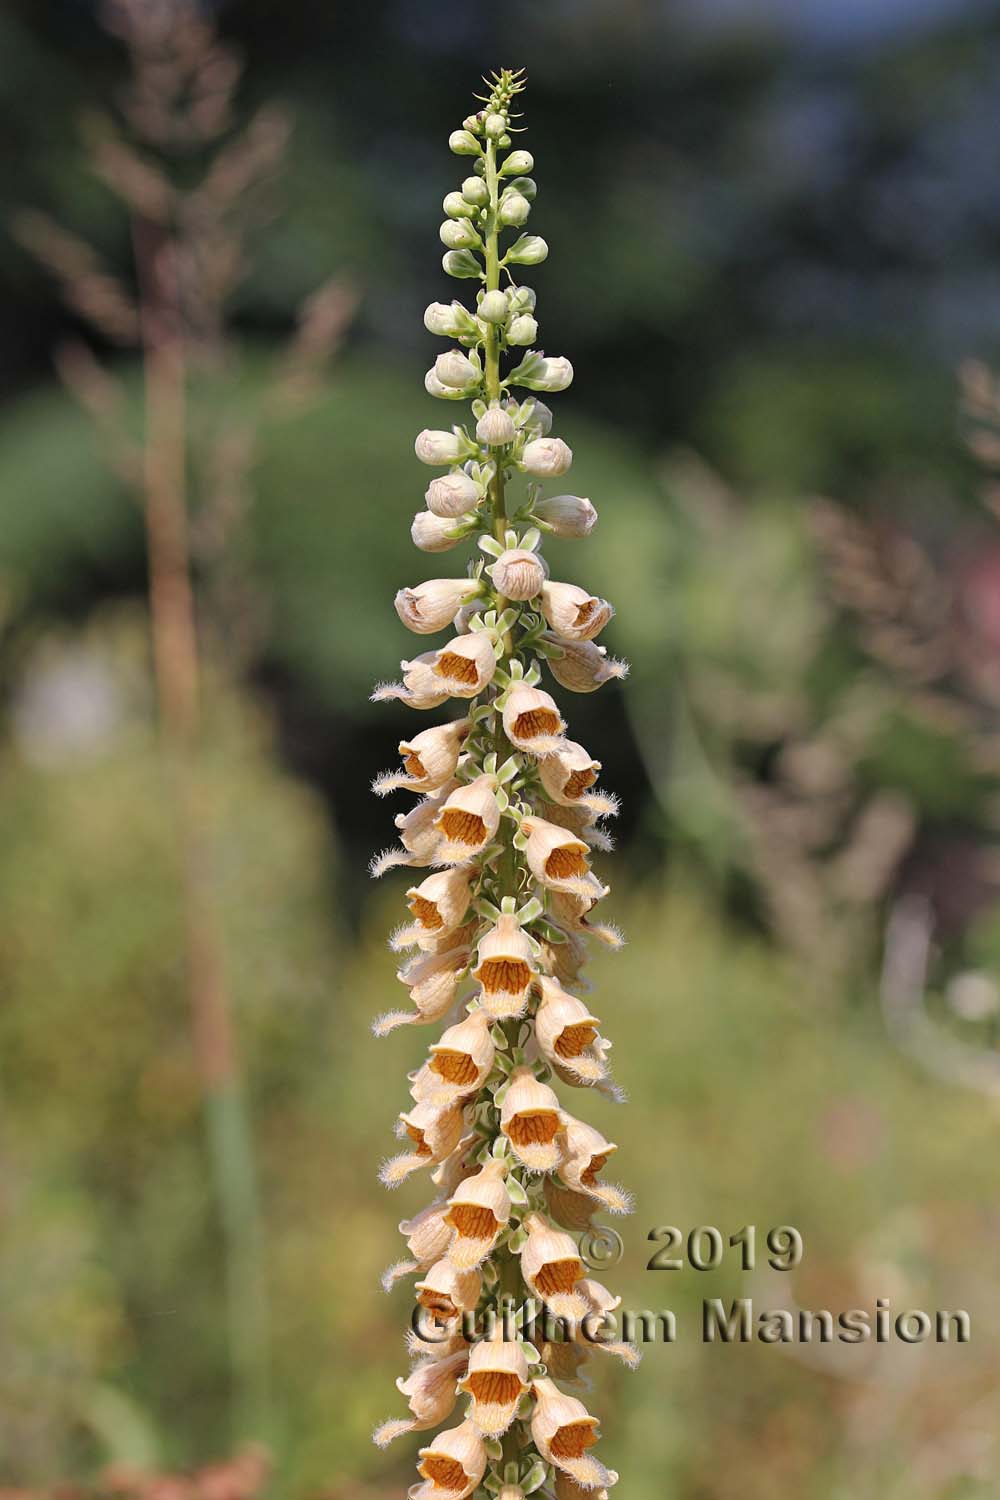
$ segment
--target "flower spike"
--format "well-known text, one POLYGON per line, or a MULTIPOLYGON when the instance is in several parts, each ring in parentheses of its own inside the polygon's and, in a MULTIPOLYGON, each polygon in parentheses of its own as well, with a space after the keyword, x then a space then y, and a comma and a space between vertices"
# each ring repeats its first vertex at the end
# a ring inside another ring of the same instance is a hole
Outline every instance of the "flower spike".
POLYGON ((614 951, 623 942, 617 928, 594 913, 610 890, 590 862, 613 847, 603 821, 617 813, 617 799, 596 786, 601 764, 570 735, 558 690, 589 694, 628 671, 597 639, 613 622, 613 605, 572 581, 553 581, 542 549, 546 537, 586 539, 598 519, 590 499, 563 491, 574 457, 547 402, 573 382, 572 362, 540 347, 537 296, 521 275, 547 258, 547 242, 527 228, 538 196, 532 154, 516 142, 522 127, 512 106, 527 85, 523 70, 502 70, 484 79, 485 91, 448 139, 459 179, 443 197, 442 268, 472 294, 426 307, 427 332, 447 342, 429 357, 424 389, 441 404, 413 445, 424 470, 424 503, 410 525, 416 549, 434 555, 462 549, 456 573, 400 587, 393 603, 401 624, 432 648, 401 662, 401 681, 380 684, 372 698, 438 712, 438 721, 399 742, 400 766, 375 778, 375 795, 415 794, 394 820, 399 842, 372 860, 373 876, 406 867, 405 913, 389 939, 410 1006, 383 1014, 372 1027, 379 1036, 419 1023, 443 1028, 407 1080, 411 1102, 397 1118, 405 1150, 385 1162, 379 1175, 388 1188, 425 1169, 434 1200, 399 1225, 407 1253, 382 1274, 386 1291, 412 1275, 419 1317, 405 1340, 415 1365, 397 1384, 410 1412, 380 1424, 376 1444, 453 1421, 460 1398, 466 1419, 425 1442, 409 1500, 462 1500, 474 1494, 518 1500, 538 1490, 558 1500, 604 1500, 618 1477, 594 1456, 598 1420, 558 1382, 575 1382, 594 1347, 634 1366, 639 1353, 628 1343, 591 1343, 585 1326, 614 1312, 619 1299, 588 1275, 576 1239, 600 1212, 628 1212, 630 1195, 602 1178, 615 1144, 564 1108, 554 1085, 623 1097, 609 1076, 608 1049, 583 976, 591 939, 614 951), (529 1297, 566 1331, 528 1343, 529 1297))

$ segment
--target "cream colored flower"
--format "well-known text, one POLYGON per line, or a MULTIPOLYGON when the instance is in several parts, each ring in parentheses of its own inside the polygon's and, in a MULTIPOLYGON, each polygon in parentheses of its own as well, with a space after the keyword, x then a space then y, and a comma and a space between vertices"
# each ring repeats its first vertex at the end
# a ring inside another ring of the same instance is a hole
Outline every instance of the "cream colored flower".
POLYGON ((415 512, 411 527, 411 538, 415 546, 420 550, 427 553, 439 553, 447 551, 457 546, 461 537, 453 534, 460 521, 435 514, 429 510, 415 512))
POLYGON ((614 1214, 631 1212, 632 1202, 631 1196, 620 1186, 597 1181, 596 1174, 603 1169, 607 1161, 618 1149, 616 1145, 606 1140, 600 1132, 589 1124, 565 1115, 565 1138, 563 1158, 558 1167, 560 1179, 573 1191, 588 1194, 614 1214))
POLYGON ((480 940, 478 947, 478 963, 471 976, 481 984, 480 1000, 483 1010, 497 1020, 521 1014, 525 1008, 535 970, 533 950, 529 939, 513 914, 501 914, 494 925, 480 940))
POLYGON ((397 614, 403 624, 414 633, 431 634, 450 625, 461 607, 481 590, 478 580, 467 578, 429 580, 412 588, 406 588, 397 592, 394 603, 397 614))
POLYGON ((487 1454, 483 1440, 472 1421, 466 1421, 456 1428, 440 1432, 430 1445, 419 1450, 418 1472, 425 1482, 409 1489, 409 1500, 463 1500, 476 1489, 486 1470, 487 1454))
POLYGON ((558 1138, 562 1119, 559 1101, 553 1090, 536 1079, 530 1067, 522 1066, 512 1071, 500 1109, 500 1128, 520 1161, 531 1170, 545 1172, 552 1170, 560 1160, 560 1146, 558 1138))
POLYGON ((585 1315, 589 1306, 577 1289, 577 1284, 585 1276, 585 1269, 574 1240, 566 1233, 556 1228, 541 1214, 531 1213, 522 1221, 528 1237, 521 1251, 521 1274, 525 1282, 556 1317, 577 1320, 585 1315))
POLYGON ((404 1132, 412 1144, 412 1150, 386 1161, 379 1172, 380 1181, 387 1187, 395 1187, 414 1171, 441 1161, 449 1155, 458 1143, 464 1124, 464 1115, 461 1105, 456 1103, 439 1104, 426 1101, 415 1105, 413 1109, 400 1114, 399 1119, 404 1132))
POLYGON ((432 697, 438 690, 449 696, 467 699, 477 696, 492 680, 496 667, 496 658, 492 641, 485 631, 455 637, 438 650, 425 653, 411 661, 402 661, 404 688, 415 697, 432 697))
POLYGON ((410 888, 406 893, 408 906, 421 930, 429 935, 440 935, 454 931, 462 922, 468 910, 471 897, 471 874, 461 867, 451 867, 434 873, 427 877, 418 885, 410 888))
MULTIPOLYGON (((574 985, 578 988, 588 989, 590 985, 581 981, 581 971, 590 958, 588 946, 582 935, 574 931, 561 928, 563 942, 542 940, 542 967, 563 985, 574 985)), ((552 923, 554 927, 559 928, 559 923, 552 923)))
POLYGON ((623 933, 613 924, 591 922, 589 914, 600 899, 599 893, 587 896, 561 892, 553 892, 551 904, 552 915, 559 924, 594 938, 613 951, 619 950, 624 944, 623 933))
POLYGON ((442 1258, 429 1268, 420 1281, 415 1283, 418 1304, 445 1324, 458 1315, 476 1308, 482 1291, 481 1275, 474 1269, 459 1269, 448 1258, 442 1258))
POLYGON ((437 355, 434 366, 434 372, 439 382, 448 389, 464 391, 479 384, 482 374, 473 364, 469 357, 460 350, 454 348, 437 355))
POLYGON ((535 1037, 541 1050, 548 1060, 565 1070, 578 1082, 593 1083, 605 1075, 606 1067, 603 1051, 594 1045, 599 1041, 599 1021, 578 998, 568 993, 550 976, 541 976, 537 981, 541 996, 534 1020, 535 1037))
POLYGON ((548 623, 561 640, 590 641, 600 633, 613 616, 614 610, 609 602, 598 597, 589 595, 587 591, 573 584, 546 581, 542 586, 542 610, 548 623))
POLYGON ((435 827, 441 838, 435 852, 435 862, 443 864, 461 864, 477 855, 491 842, 499 827, 500 812, 495 796, 497 781, 495 776, 483 775, 453 791, 441 807, 435 822, 435 827))
POLYGON ((490 1031, 490 1017, 480 1009, 472 1012, 456 1024, 448 1028, 430 1048, 429 1068, 440 1084, 462 1096, 477 1091, 492 1070, 495 1050, 490 1031))
POLYGON ((541 437, 527 443, 522 454, 522 465, 527 473, 535 477, 543 478, 560 476, 568 471, 572 462, 572 452, 566 443, 559 438, 541 437))
POLYGON ((574 1192, 561 1183, 553 1176, 547 1174, 543 1180, 543 1194, 546 1206, 553 1219, 566 1228, 576 1231, 582 1230, 590 1226, 593 1217, 599 1206, 591 1196, 574 1192))
POLYGON ((608 657, 606 649, 588 641, 570 641, 545 631, 542 638, 547 644, 562 649, 559 656, 552 655, 547 658, 549 668, 556 680, 568 690, 581 693, 594 691, 608 681, 624 679, 628 674, 628 665, 623 661, 608 657))
POLYGON ((597 523, 598 513, 588 498, 569 495, 560 495, 537 500, 533 512, 534 516, 548 524, 554 535, 563 538, 582 538, 588 536, 597 523))
POLYGON ((575 1337, 589 1346, 620 1359, 631 1369, 635 1369, 641 1361, 641 1352, 634 1344, 612 1338, 605 1338, 604 1334, 615 1330, 615 1322, 606 1321, 621 1306, 622 1297, 613 1295, 607 1288, 592 1278, 586 1278, 579 1283, 578 1288, 590 1305, 590 1312, 576 1328, 575 1337))
POLYGON ((458 1389, 472 1397, 470 1417, 479 1431, 486 1437, 499 1437, 509 1428, 521 1397, 529 1389, 529 1370, 527 1361, 518 1341, 503 1339, 499 1324, 494 1338, 481 1340, 474 1345, 469 1355, 467 1372, 459 1383, 458 1389))
POLYGON ((379 797, 399 788, 428 793, 438 790, 453 777, 458 765, 462 745, 471 727, 470 721, 464 718, 424 730, 412 738, 399 742, 398 750, 404 761, 401 772, 388 772, 375 779, 372 789, 379 797))
MULTIPOLYGON (((411 1271, 426 1269, 445 1253, 450 1235, 450 1230, 446 1220, 448 1209, 447 1199, 441 1198, 428 1205, 411 1218, 399 1222, 398 1231, 404 1236, 411 1259, 409 1263, 411 1271)), ((393 1275, 390 1281, 390 1286, 398 1277, 393 1275)))
POLYGON ((488 446, 503 446, 513 441, 516 431, 512 418, 499 404, 492 404, 477 422, 476 433, 477 439, 488 446))
POLYGON ((526 859, 534 878, 548 888, 599 898, 607 891, 591 872, 587 863, 588 845, 568 830, 534 815, 528 815, 522 819, 521 830, 527 836, 526 859))
POLYGON ((550 1379, 537 1379, 532 1386, 535 1404, 531 1419, 531 1432, 535 1444, 542 1456, 588 1491, 613 1486, 616 1476, 586 1451, 596 1443, 598 1422, 578 1399, 563 1394, 550 1379))
POLYGON ((462 975, 469 962, 471 950, 463 944, 445 952, 425 954, 410 960, 397 971, 397 979, 408 989, 414 1011, 390 1012, 379 1017, 372 1026, 376 1036, 384 1036, 402 1025, 428 1023, 441 1019, 455 1002, 462 975))
POLYGON ((602 764, 593 759, 585 748, 577 742, 563 739, 540 764, 539 773, 542 784, 549 796, 556 802, 563 805, 572 805, 578 802, 595 783, 602 764))
POLYGON ((449 465, 458 462, 463 456, 468 454, 468 448, 458 434, 439 430, 429 430, 425 429, 418 434, 414 446, 417 458, 422 462, 429 465, 449 465))
POLYGON ((380 702, 397 700, 416 710, 427 710, 436 708, 447 701, 448 693, 441 685, 432 682, 423 684, 419 689, 398 683, 379 683, 371 694, 371 702, 380 702))
POLYGON ((454 1408, 459 1391, 458 1383, 467 1371, 468 1353, 452 1353, 440 1359, 428 1359, 420 1361, 406 1378, 399 1378, 396 1382, 397 1389, 406 1397, 413 1416, 411 1420, 390 1420, 383 1423, 374 1431, 373 1440, 379 1448, 384 1448, 397 1437, 413 1431, 435 1427, 448 1418, 454 1408))
POLYGON ((526 549, 515 548, 504 551, 492 565, 490 572, 495 587, 502 596, 515 601, 526 601, 535 597, 541 590, 546 577, 544 565, 537 553, 526 549))
POLYGON ((449 1202, 445 1220, 452 1233, 447 1256, 459 1269, 469 1269, 479 1265, 492 1250, 498 1236, 509 1220, 511 1209, 510 1196, 505 1186, 506 1166, 501 1160, 492 1159, 487 1161, 480 1171, 459 1184, 449 1202))
POLYGON ((461 470, 456 470, 432 480, 425 493, 425 501, 428 511, 436 517, 453 522, 457 518, 475 510, 480 498, 476 483, 461 470))
POLYGON ((555 702, 549 694, 539 689, 516 683, 508 692, 503 711, 503 723, 505 734, 513 745, 538 757, 553 755, 564 743, 561 738, 565 725, 555 702))

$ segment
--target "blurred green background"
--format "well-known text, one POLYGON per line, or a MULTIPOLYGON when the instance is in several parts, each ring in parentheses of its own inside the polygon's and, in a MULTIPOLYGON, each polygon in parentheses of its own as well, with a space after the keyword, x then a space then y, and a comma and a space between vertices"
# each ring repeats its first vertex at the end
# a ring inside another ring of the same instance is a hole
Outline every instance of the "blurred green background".
MULTIPOLYGON (((533 276, 545 349, 572 357, 577 380, 553 405, 576 456, 572 480, 602 516, 592 541, 548 548, 554 576, 581 581, 619 606, 607 644, 634 664, 628 683, 567 704, 572 726, 624 800, 617 853, 599 862, 630 946, 591 965, 628 1107, 580 1106, 620 1147, 620 1175, 638 1196, 612 1283, 630 1306, 675 1309, 679 1342, 649 1349, 637 1374, 596 1371, 605 1455, 632 1497, 975 1500, 1000 1485, 998 826, 1000 822, 1000 404, 990 371, 1000 332, 1000 10, 984 0, 558 0, 544 6, 234 0, 205 12, 201 82, 233 110, 200 138, 137 138, 128 52, 89 0, 10 0, 0 15, 0 126, 6 146, 0 292, 9 309, 0 354, 0 1108, 0 1484, 19 1490, 90 1481, 110 1466, 174 1472, 225 1458, 252 1437, 270 1446, 275 1495, 378 1498, 411 1483, 412 1442, 380 1455, 368 1441, 374 1422, 399 1411, 407 1292, 381 1293, 378 1272, 400 1253, 394 1225, 425 1198, 417 1183, 388 1199, 374 1181, 426 1036, 370 1037, 371 1017, 397 1002, 385 935, 400 917, 402 876, 366 883, 367 856, 390 841, 392 809, 367 795, 411 718, 366 696, 410 648, 390 606, 395 589, 455 566, 414 553, 406 531, 427 479, 411 454, 416 430, 446 421, 421 386, 437 346, 421 327, 425 303, 463 293, 439 271, 439 200, 462 176, 445 143, 486 68, 523 65, 539 195, 531 221, 552 252, 533 276), (237 1065, 221 1111, 202 1096, 188 993, 185 896, 150 653, 141 464, 148 414, 129 310, 136 295, 134 203, 169 180, 193 254, 180 264, 189 362, 185 471, 203 684, 197 767, 202 896, 211 908, 235 1025, 237 1065), (771 1306, 968 1308, 972 1345, 705 1348, 697 1333, 701 1297, 744 1294, 771 1306), (648 1229, 797 1225, 806 1253, 795 1275, 645 1271, 648 1229), (220 153, 249 138, 261 159, 244 180, 237 149, 206 203, 194 195, 220 153)), ((142 0, 169 55, 180 0, 142 0)))

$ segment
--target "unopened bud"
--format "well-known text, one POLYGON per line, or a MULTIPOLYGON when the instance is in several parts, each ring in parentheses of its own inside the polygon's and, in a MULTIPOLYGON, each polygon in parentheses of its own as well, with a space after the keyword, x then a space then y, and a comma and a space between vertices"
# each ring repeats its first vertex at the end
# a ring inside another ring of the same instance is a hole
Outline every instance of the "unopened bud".
POLYGON ((548 524, 556 536, 564 538, 581 538, 590 534, 597 522, 598 513, 588 498, 571 495, 559 495, 538 500, 534 507, 534 515, 548 524))
POLYGON ((518 177, 510 181, 506 190, 516 192, 527 199, 529 203, 534 202, 537 195, 537 185, 531 177, 518 177))
POLYGON ((444 518, 454 518, 474 509, 479 502, 479 493, 474 481, 460 470, 433 479, 424 496, 428 508, 434 515, 444 518))
POLYGON ((511 289, 507 293, 511 315, 516 315, 524 312, 533 313, 536 306, 536 294, 532 288, 526 285, 522 285, 511 289))
POLYGON ((453 349, 440 354, 435 361, 434 371, 441 384, 454 390, 464 390, 478 383, 480 378, 480 373, 470 359, 459 350, 453 349))
POLYGON ((469 217, 474 211, 473 207, 459 191, 452 191, 445 196, 442 205, 444 211, 449 217, 454 218, 469 217))
POLYGON ((479 303, 478 311, 480 318, 489 323, 500 323, 506 320, 508 312, 508 304, 506 294, 498 290, 486 292, 479 303))
POLYGON ((551 431, 553 419, 553 414, 550 408, 540 400, 535 398, 532 403, 531 412, 524 424, 527 431, 537 436, 547 436, 551 431))
POLYGON ((462 123, 465 130, 473 134, 478 134, 482 132, 483 124, 482 118, 480 114, 473 114, 465 118, 462 123))
POLYGON ((523 314, 513 319, 507 329, 506 336, 508 344, 518 346, 528 346, 535 341, 538 331, 538 325, 535 319, 529 314, 523 314))
POLYGON ((507 122, 503 114, 493 113, 486 116, 483 127, 486 135, 489 139, 497 140, 503 136, 507 129, 507 122))
POLYGON ((457 463, 463 456, 463 440, 456 434, 440 430, 425 430, 419 433, 415 441, 415 453, 420 461, 429 465, 447 465, 457 463))
POLYGON ((509 549, 501 554, 490 570, 494 585, 502 596, 517 601, 525 601, 537 596, 545 582, 544 566, 536 553, 523 549, 509 549))
POLYGON ((461 196, 470 204, 479 207, 485 206, 489 201, 489 191, 485 182, 480 178, 474 175, 465 178, 461 186, 461 196))
POLYGON ((442 267, 447 274, 457 279, 468 279, 481 277, 481 268, 479 263, 469 250, 448 250, 442 259, 442 267))
POLYGON ((464 217, 459 219, 447 219, 439 226, 439 237, 442 243, 449 248, 454 250, 469 249, 480 246, 481 242, 478 234, 470 222, 464 217))
POLYGON ((535 265, 544 261, 548 254, 548 247, 546 242, 542 237, 534 235, 522 235, 508 250, 504 259, 504 263, 509 263, 535 265))
MULTIPOLYGON (((456 154, 480 156, 481 148, 474 135, 467 129, 453 131, 449 137, 448 144, 451 151, 456 154)), ((522 169, 527 171, 531 167, 522 169)))
POLYGON ((512 193, 504 196, 499 206, 499 218, 501 223, 507 226, 520 226, 526 222, 530 213, 530 205, 527 199, 516 193, 512 193))
POLYGON ((475 320, 469 311, 459 302, 454 301, 449 304, 433 303, 426 308, 424 314, 424 326, 430 333, 447 337, 459 337, 476 331, 475 320))
POLYGON ((541 478, 558 476, 568 472, 572 462, 572 452, 566 443, 559 438, 543 437, 530 442, 525 446, 522 456, 522 461, 525 471, 529 474, 541 478))
POLYGON ((458 538, 448 535, 459 524, 453 519, 441 518, 425 510, 416 513, 411 526, 411 538, 416 548, 429 553, 443 552, 457 545, 458 538))
POLYGON ((500 446, 513 441, 516 430, 511 416, 498 405, 491 405, 477 423, 476 436, 479 441, 490 446, 500 446))
POLYGON ((532 351, 508 377, 511 383, 535 390, 554 392, 566 389, 572 381, 573 371, 570 361, 564 357, 546 357, 542 351, 532 351))
POLYGON ((438 399, 462 399, 464 393, 444 385, 437 376, 433 366, 425 373, 424 382, 425 389, 428 394, 438 399))
POLYGON ((499 176, 504 177, 513 177, 523 174, 529 174, 534 166, 534 160, 530 152, 526 150, 515 150, 509 154, 499 170, 499 176))

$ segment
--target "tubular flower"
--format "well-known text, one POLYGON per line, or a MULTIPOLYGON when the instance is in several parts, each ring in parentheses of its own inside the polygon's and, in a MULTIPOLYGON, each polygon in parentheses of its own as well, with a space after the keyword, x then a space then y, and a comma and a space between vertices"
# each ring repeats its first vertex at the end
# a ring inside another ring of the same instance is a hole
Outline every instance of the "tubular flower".
POLYGON ((491 1158, 476 1175, 468 1178, 456 1188, 449 1202, 444 1222, 453 1232, 447 1252, 448 1257, 457 1268, 470 1269, 479 1265, 492 1250, 497 1238, 510 1219, 511 1201, 504 1182, 507 1172, 506 1164, 501 1160, 491 1158))
MULTIPOLYGON (((521 1398, 529 1390, 530 1376, 527 1360, 519 1343, 497 1336, 491 1339, 483 1339, 474 1345, 469 1356, 467 1372, 459 1383, 458 1389, 472 1397, 471 1419, 480 1433, 487 1437, 499 1437, 509 1428, 521 1398)), ((500 1336, 501 1330, 498 1322, 495 1332, 500 1336)))
POLYGON ((518 1016, 523 1012, 534 975, 534 954, 531 942, 513 914, 500 914, 494 927, 481 938, 478 949, 478 964, 471 974, 482 986, 480 999, 484 1011, 496 1019, 518 1016))
POLYGON ((564 1395, 550 1379, 536 1379, 531 1387, 535 1402, 531 1420, 532 1436, 541 1455, 587 1491, 613 1486, 616 1476, 586 1451, 596 1443, 598 1422, 578 1399, 564 1395))
MULTIPOLYGON (((425 389, 459 418, 448 428, 427 428, 415 439, 416 458, 436 469, 411 527, 412 541, 425 554, 468 549, 455 578, 433 578, 400 590, 394 604, 402 625, 419 635, 450 631, 445 644, 402 662, 402 681, 379 686, 372 697, 424 711, 454 702, 450 719, 399 741, 401 767, 376 778, 374 792, 411 791, 420 799, 394 818, 399 843, 372 860, 373 876, 400 866, 425 870, 406 887, 407 920, 389 939, 393 951, 415 950, 397 969, 411 1005, 375 1021, 378 1036, 410 1024, 439 1023, 444 1028, 407 1081, 412 1102, 397 1119, 405 1149, 381 1167, 388 1188, 426 1168, 435 1195, 429 1206, 398 1225, 408 1252, 382 1275, 386 1290, 412 1274, 419 1316, 406 1340, 415 1367, 396 1383, 410 1412, 375 1429, 376 1444, 445 1422, 464 1396, 467 1420, 426 1441, 409 1500, 461 1500, 475 1492, 516 1500, 535 1492, 599 1500, 618 1479, 592 1456, 598 1420, 555 1382, 574 1379, 592 1347, 585 1327, 609 1319, 618 1303, 611 1292, 588 1278, 574 1235, 589 1230, 595 1214, 628 1208, 628 1194, 600 1180, 614 1144, 565 1111, 552 1084, 595 1088, 614 1097, 599 1020, 584 999, 589 940, 619 946, 618 930, 593 914, 609 889, 591 869, 592 853, 613 847, 603 821, 617 811, 617 799, 596 789, 600 763, 568 735, 560 705, 547 689, 590 692, 628 671, 593 640, 613 619, 612 605, 571 582, 550 582, 544 537, 585 538, 598 518, 589 498, 553 493, 574 458, 540 393, 562 392, 573 378, 569 359, 541 351, 536 293, 517 278, 549 254, 544 239, 525 229, 537 196, 531 153, 512 147, 516 97, 526 85, 522 74, 504 71, 487 82, 488 94, 448 140, 462 167, 444 201, 443 270, 474 289, 471 298, 428 306, 424 326, 448 344, 433 355, 425 389), (537 1349, 517 1332, 531 1317, 533 1298, 566 1327, 566 1337, 537 1349), (467 1325, 473 1317, 490 1331, 477 1343, 467 1325)), ((633 1364, 632 1346, 600 1341, 598 1346, 633 1364)))
POLYGON ((546 757, 557 753, 563 743, 560 735, 565 726, 555 702, 549 694, 539 689, 517 684, 508 693, 503 710, 503 726, 506 737, 512 745, 537 757, 546 757))

